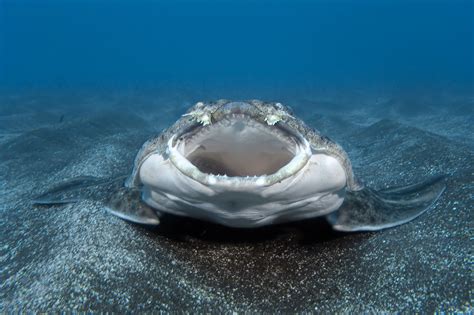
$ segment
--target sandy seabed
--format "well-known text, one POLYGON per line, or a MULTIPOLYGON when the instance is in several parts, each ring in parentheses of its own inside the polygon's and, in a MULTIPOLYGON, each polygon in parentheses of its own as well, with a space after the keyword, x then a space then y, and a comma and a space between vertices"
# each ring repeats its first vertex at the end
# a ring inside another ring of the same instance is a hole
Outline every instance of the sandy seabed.
POLYGON ((153 311, 228 312, 232 311, 269 312, 362 312, 397 312, 472 311, 472 253, 474 170, 474 98, 455 99, 456 106, 428 106, 422 111, 410 110, 410 105, 394 99, 381 104, 376 98, 358 99, 358 106, 348 107, 336 100, 295 100, 290 104, 307 123, 340 143, 347 151, 353 162, 356 175, 369 187, 379 188, 416 182, 435 174, 448 174, 447 189, 433 209, 408 224, 375 233, 335 233, 323 218, 252 230, 231 229, 194 220, 165 216, 160 227, 147 228, 125 222, 106 213, 99 203, 91 201, 52 207, 34 207, 30 200, 58 182, 80 175, 111 177, 130 172, 135 154, 145 140, 169 125, 191 104, 199 99, 184 95, 151 98, 147 95, 123 94, 108 97, 93 95, 6 94, 0 96, 0 280, 0 311, 153 311))

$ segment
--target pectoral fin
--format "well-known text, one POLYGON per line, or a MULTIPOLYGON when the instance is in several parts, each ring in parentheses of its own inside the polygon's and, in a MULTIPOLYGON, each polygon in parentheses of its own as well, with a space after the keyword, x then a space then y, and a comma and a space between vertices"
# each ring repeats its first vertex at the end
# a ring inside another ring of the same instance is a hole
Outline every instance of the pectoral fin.
POLYGON ((44 193, 36 197, 32 202, 37 205, 49 205, 73 203, 83 200, 93 200, 102 202, 108 212, 125 220, 140 224, 155 225, 159 225, 159 218, 157 212, 141 201, 140 190, 136 189, 127 188, 123 186, 124 175, 113 179, 107 178, 108 179, 88 176, 83 176, 68 180, 56 186, 44 193))
POLYGON ((156 211, 141 201, 141 190, 122 187, 109 196, 105 203, 106 210, 110 213, 122 219, 136 223, 150 225, 158 225, 160 222, 159 217, 156 211))
POLYGON ((111 179, 107 179, 90 176, 80 176, 66 181, 59 184, 42 194, 36 197, 32 200, 33 204, 40 205, 50 205, 72 203, 88 199, 96 199, 98 192, 97 187, 111 182, 111 179))
POLYGON ((414 219, 432 207, 446 188, 445 180, 445 176, 437 176, 417 184, 377 191, 369 188, 365 188, 359 191, 348 191, 343 204, 337 211, 327 216, 328 220, 332 225, 335 230, 348 232, 355 231, 374 231, 392 227, 406 223, 414 219))

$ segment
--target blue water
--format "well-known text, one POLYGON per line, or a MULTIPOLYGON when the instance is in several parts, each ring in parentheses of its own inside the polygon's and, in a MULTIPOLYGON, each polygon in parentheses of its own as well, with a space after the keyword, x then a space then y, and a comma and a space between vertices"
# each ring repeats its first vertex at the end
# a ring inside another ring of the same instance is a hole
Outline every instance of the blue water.
POLYGON ((0 0, 0 87, 135 87, 173 84, 213 90, 224 89, 262 88, 276 91, 297 86, 338 87, 415 87, 472 89, 474 68, 474 16, 473 1, 452 0, 438 1, 420 0, 410 1, 282 0, 267 1, 195 0, 141 0, 137 1, 81 0, 0 0))

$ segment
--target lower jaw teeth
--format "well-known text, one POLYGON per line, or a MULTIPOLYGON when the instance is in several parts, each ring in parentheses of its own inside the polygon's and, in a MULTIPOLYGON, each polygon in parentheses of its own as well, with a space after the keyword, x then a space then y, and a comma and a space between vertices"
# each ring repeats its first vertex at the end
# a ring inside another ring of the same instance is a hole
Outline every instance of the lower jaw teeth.
POLYGON ((234 177, 230 177, 226 175, 208 175, 207 179, 207 183, 211 185, 213 185, 219 182, 225 182, 235 184, 246 184, 261 185, 265 185, 267 181, 267 177, 266 175, 260 176, 256 176, 234 177))

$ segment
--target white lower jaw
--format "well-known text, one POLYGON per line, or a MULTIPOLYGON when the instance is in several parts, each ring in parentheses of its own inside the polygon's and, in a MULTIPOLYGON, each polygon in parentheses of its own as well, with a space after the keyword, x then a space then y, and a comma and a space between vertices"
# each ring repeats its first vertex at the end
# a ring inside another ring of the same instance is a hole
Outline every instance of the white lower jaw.
POLYGON ((251 206, 245 209, 234 210, 226 208, 224 204, 211 202, 211 197, 208 203, 200 203, 199 206, 192 202, 177 198, 170 199, 170 195, 162 194, 147 187, 143 191, 143 199, 149 206, 163 212, 184 217, 190 217, 220 224, 225 226, 237 228, 254 228, 272 224, 298 221, 327 215, 339 208, 344 200, 345 190, 341 189, 335 192, 319 193, 314 194, 310 199, 291 203, 283 210, 279 204, 270 203, 251 206))
POLYGON ((145 203, 161 212, 207 220, 229 226, 250 228, 269 224, 294 221, 325 215, 337 209, 342 203, 344 198, 346 179, 344 170, 335 158, 321 154, 314 154, 307 164, 298 173, 271 186, 214 186, 204 185, 194 180, 177 170, 170 160, 158 154, 153 154, 144 161, 140 170, 140 179, 143 185, 143 193, 142 198, 145 203))
POLYGON ((237 176, 218 175, 203 173, 194 165, 180 153, 176 146, 173 146, 175 135, 168 142, 167 149, 167 153, 171 162, 180 172, 204 185, 209 186, 236 187, 258 186, 259 187, 272 185, 289 177, 300 171, 308 162, 311 157, 312 153, 310 145, 306 139, 299 134, 298 136, 300 142, 297 146, 297 152, 290 162, 271 175, 253 176, 247 176, 243 177, 237 176))

